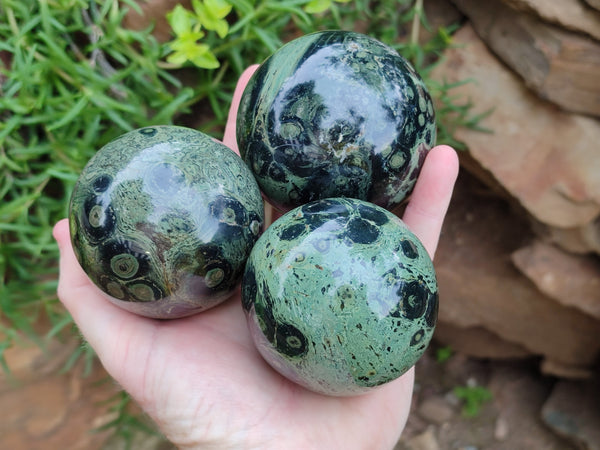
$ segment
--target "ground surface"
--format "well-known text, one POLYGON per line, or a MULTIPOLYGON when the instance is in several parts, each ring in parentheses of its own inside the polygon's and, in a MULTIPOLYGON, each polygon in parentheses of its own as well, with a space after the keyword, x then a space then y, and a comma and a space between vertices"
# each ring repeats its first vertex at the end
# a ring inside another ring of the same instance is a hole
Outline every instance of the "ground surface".
MULTIPOLYGON (((418 363, 412 413, 402 438, 395 450, 506 450, 525 449, 548 450, 570 450, 576 448, 546 427, 540 417, 541 408, 552 390, 556 380, 539 375, 536 364, 525 362, 489 362, 470 359, 456 353, 444 362, 438 362, 434 345, 418 363), (467 418, 462 415, 462 403, 453 393, 455 386, 485 386, 492 395, 492 400, 484 404, 474 418, 467 418)), ((92 431, 114 419, 116 415, 108 410, 106 402, 119 391, 98 364, 94 365, 92 373, 84 377, 80 366, 66 373, 60 371, 76 342, 53 342, 45 353, 33 344, 25 344, 8 352, 7 357, 13 371, 13 377, 0 376, 0 408, 2 415, 0 426, 0 448, 15 450, 55 449, 118 450, 124 448, 122 441, 110 437, 107 432, 92 431)), ((166 450, 173 447, 158 437, 139 433, 134 436, 133 449, 166 450)))
POLYGON ((470 359, 458 354, 451 356, 446 362, 438 362, 434 346, 417 364, 416 381, 412 411, 406 428, 396 450, 512 450, 525 449, 548 450, 575 450, 571 443, 561 438, 546 426, 541 417, 541 409, 551 393, 556 380, 540 375, 537 364, 531 361, 517 362, 486 361, 470 359), (475 417, 465 417, 463 413, 464 402, 455 395, 454 391, 457 386, 485 387, 491 395, 491 400, 483 403, 475 417))

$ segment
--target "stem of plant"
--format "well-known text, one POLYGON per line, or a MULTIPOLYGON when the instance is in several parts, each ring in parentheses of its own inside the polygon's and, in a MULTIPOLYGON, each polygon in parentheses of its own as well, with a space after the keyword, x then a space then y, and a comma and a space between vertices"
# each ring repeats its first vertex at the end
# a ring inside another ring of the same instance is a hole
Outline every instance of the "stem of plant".
POLYGON ((416 0, 414 8, 414 13, 411 30, 411 44, 416 45, 418 44, 420 28, 420 24, 423 8, 423 0, 416 0))

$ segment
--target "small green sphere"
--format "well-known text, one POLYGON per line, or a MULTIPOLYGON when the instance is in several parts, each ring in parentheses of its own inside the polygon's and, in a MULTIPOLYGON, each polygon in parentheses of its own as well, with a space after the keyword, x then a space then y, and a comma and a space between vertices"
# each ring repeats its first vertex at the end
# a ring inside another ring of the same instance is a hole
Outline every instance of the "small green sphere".
POLYGON ((398 217, 376 205, 355 199, 336 198, 316 201, 288 212, 271 225, 256 243, 248 260, 242 282, 242 300, 251 334, 260 353, 276 370, 293 381, 309 389, 323 394, 344 396, 362 393, 399 377, 415 364, 425 350, 432 336, 437 317, 438 291, 434 268, 426 250, 398 217))
POLYGON ((82 171, 71 197, 69 217, 71 238, 78 261, 91 280, 117 305, 140 315, 157 318, 176 318, 200 312, 225 300, 239 283, 247 258, 262 229, 264 217, 263 202, 259 189, 249 169, 233 151, 203 133, 187 128, 172 126, 154 126, 132 131, 123 135, 100 149, 82 171))
POLYGON ((317 199, 333 197, 350 197, 365 200, 391 210, 401 203, 411 192, 426 155, 435 143, 436 129, 433 103, 423 81, 407 61, 394 50, 375 39, 359 33, 347 31, 324 31, 306 35, 289 42, 264 61, 251 78, 242 96, 237 119, 237 140, 241 156, 252 170, 265 197, 279 209, 284 211, 317 199))

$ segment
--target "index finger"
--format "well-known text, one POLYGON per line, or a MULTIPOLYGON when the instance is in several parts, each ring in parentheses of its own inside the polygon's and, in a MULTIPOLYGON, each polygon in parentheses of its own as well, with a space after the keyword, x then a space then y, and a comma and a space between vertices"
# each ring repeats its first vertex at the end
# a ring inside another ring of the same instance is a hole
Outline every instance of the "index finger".
POLYGON ((239 105, 243 92, 251 77, 259 66, 257 65, 250 66, 243 72, 238 81, 234 92, 231 106, 228 115, 228 117, 224 133, 223 143, 239 155, 239 151, 236 138, 236 124, 239 105))
POLYGON ((453 148, 445 145, 441 145, 432 148, 427 156, 409 202, 402 219, 424 245, 432 259, 436 249, 444 219, 450 202, 454 185, 458 174, 459 166, 457 154, 453 148))

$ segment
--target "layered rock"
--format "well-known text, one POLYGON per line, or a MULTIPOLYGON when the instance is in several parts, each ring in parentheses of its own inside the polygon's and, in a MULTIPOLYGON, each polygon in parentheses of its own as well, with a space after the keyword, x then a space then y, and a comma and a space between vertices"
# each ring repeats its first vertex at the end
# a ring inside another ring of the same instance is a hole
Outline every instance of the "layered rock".
MULTIPOLYGON (((552 104, 530 89, 516 71, 503 64, 475 31, 484 27, 486 35, 503 34, 495 29, 502 11, 486 1, 489 7, 486 26, 467 24, 453 36, 455 46, 447 51, 443 60, 433 73, 435 79, 448 83, 470 80, 453 89, 452 95, 474 105, 472 114, 485 113, 479 125, 492 131, 488 133, 465 128, 459 129, 454 136, 466 144, 468 150, 460 155, 463 169, 444 228, 436 260, 441 297, 438 339, 473 356, 496 358, 541 356, 541 370, 561 377, 578 378, 590 376, 600 354, 600 260, 596 252, 599 248, 600 194, 600 122, 592 117, 571 113, 552 104)), ((469 0, 455 2, 468 17, 475 17, 483 4, 473 6, 469 0)), ((531 42, 525 39, 512 44, 527 46, 531 42)))
MULTIPOLYGON (((512 8, 500 0, 493 0, 482 2, 475 0, 452 0, 462 12, 467 15, 478 34, 495 53, 510 67, 524 79, 526 84, 541 97, 555 103, 565 110, 600 117, 600 84, 597 77, 600 72, 600 43, 588 35, 572 31, 544 21, 537 16, 521 12, 512 8)), ((589 12, 578 15, 588 18, 590 23, 586 27, 596 35, 600 33, 600 15, 589 7, 589 12)), ((536 3, 541 9, 540 0, 519 1, 515 0, 507 0, 508 3, 536 3)), ((546 6, 553 6, 557 0, 551 0, 546 6)), ((554 11, 553 15, 558 16, 559 12, 554 11)), ((571 0, 562 3, 570 4, 571 0)))

